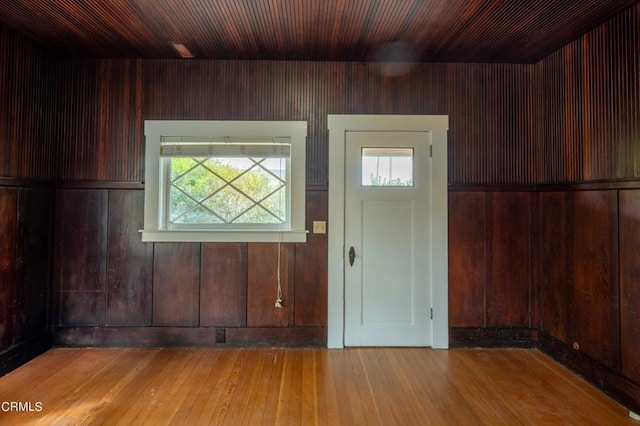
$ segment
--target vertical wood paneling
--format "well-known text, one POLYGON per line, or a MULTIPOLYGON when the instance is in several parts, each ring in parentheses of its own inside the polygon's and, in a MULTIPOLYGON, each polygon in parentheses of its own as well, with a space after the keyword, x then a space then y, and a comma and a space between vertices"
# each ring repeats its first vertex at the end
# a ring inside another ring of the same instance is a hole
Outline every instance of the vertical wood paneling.
POLYGON ((22 37, 6 29, 5 25, 0 25, 0 176, 42 179, 53 179, 52 167, 57 163, 53 160, 51 140, 47 138, 47 129, 51 124, 52 116, 57 110, 57 104, 50 96, 50 67, 54 56, 22 37))
POLYGON ((140 163, 143 153, 142 91, 142 73, 140 61, 128 60, 117 61, 109 60, 102 60, 97 63, 98 78, 97 83, 96 138, 95 161, 96 165, 95 180, 122 181, 142 181, 140 163))
POLYGON ((199 321, 200 244, 196 243, 154 243, 153 293, 153 326, 197 326, 199 321))
MULTIPOLYGON (((56 141, 56 156, 58 160, 56 165, 55 176, 58 180, 96 180, 98 168, 95 154, 101 151, 97 146, 96 121, 97 111, 102 109, 102 105, 98 105, 97 85, 98 69, 98 63, 94 61, 69 61, 60 63, 54 69, 58 71, 56 90, 56 97, 60 103, 56 119, 52 126, 51 133, 52 140, 56 141), (75 102, 64 102, 63 99, 73 99, 75 102)), ((109 149, 115 149, 117 145, 110 145, 109 149)))
POLYGON ((590 180, 631 177, 638 177, 638 165, 633 165, 633 154, 639 154, 636 146, 639 135, 637 122, 640 115, 638 100, 638 75, 640 71, 637 61, 637 50, 639 30, 637 9, 633 9, 615 18, 584 36, 580 41, 582 47, 584 76, 582 92, 589 97, 590 102, 584 102, 585 170, 585 178, 590 180))
POLYGON ((491 193, 488 200, 491 204, 488 218, 490 230, 490 248, 489 273, 486 285, 486 300, 487 326, 518 327, 530 327, 530 250, 531 238, 530 215, 531 207, 530 194, 521 192, 491 193))
POLYGON ((540 242, 541 237, 540 202, 540 197, 534 192, 530 192, 530 231, 529 260, 530 276, 529 281, 530 285, 529 306, 529 313, 530 317, 529 324, 529 328, 534 329, 542 329, 543 305, 543 299, 542 285, 539 268, 541 255, 540 242))
POLYGON ((539 236, 537 241, 539 253, 539 274, 542 309, 542 329, 559 340, 569 344, 572 335, 572 307, 573 293, 571 256, 572 252, 571 241, 571 214, 569 198, 566 192, 541 192, 539 196, 539 236))
POLYGON ((131 190, 110 190, 108 197, 109 208, 108 219, 107 249, 106 306, 106 325, 123 325, 130 326, 151 324, 152 292, 152 276, 153 244, 141 242, 139 230, 143 228, 143 211, 144 195, 143 191, 131 190))
POLYGON ((62 179, 137 181, 142 180, 143 119, 199 119, 306 120, 308 124, 306 179, 309 184, 327 185, 328 147, 327 115, 344 113, 359 114, 450 114, 449 146, 451 151, 449 173, 451 183, 527 183, 536 181, 537 156, 531 154, 535 146, 537 99, 526 89, 532 73, 529 66, 498 64, 419 64, 409 74, 392 78, 381 75, 373 65, 365 63, 242 61, 116 60, 76 61, 60 66, 61 73, 74 75, 61 91, 81 99, 80 105, 61 105, 64 122, 56 128, 61 145, 58 168, 62 179))
POLYGON ((58 169, 61 179, 140 181, 142 176, 143 119, 214 119, 305 120, 309 122, 307 183, 324 185, 327 181, 327 142, 326 115, 330 113, 377 114, 448 114, 450 118, 449 146, 450 156, 449 179, 451 183, 539 183, 639 177, 640 173, 638 83, 634 77, 639 73, 637 60, 629 60, 639 27, 627 19, 609 24, 615 29, 593 33, 590 40, 599 37, 615 47, 618 39, 629 40, 609 53, 619 62, 614 75, 607 69, 600 71, 599 67, 611 65, 590 41, 574 42, 535 66, 498 64, 419 64, 410 74, 391 79, 380 75, 368 64, 300 62, 125 60, 77 61, 61 67, 61 74, 74 76, 61 87, 66 94, 81 99, 79 105, 61 105, 62 124, 55 124, 56 139, 61 141, 58 169), (620 38, 612 35, 618 26, 629 35, 620 38))
POLYGON ((640 75, 640 66, 638 46, 640 41, 640 5, 627 10, 541 61, 543 86, 541 97, 545 107, 542 121, 549 124, 540 136, 541 147, 545 161, 544 174, 538 179, 543 182, 586 181, 617 179, 634 179, 640 177, 640 75))
POLYGON ((625 190, 619 192, 620 220, 619 224, 620 252, 620 315, 621 357, 621 371, 623 375, 640 384, 640 264, 640 190, 625 190))
POLYGON ((307 174, 306 179, 308 183, 322 185, 328 183, 328 114, 347 114, 346 93, 349 87, 346 67, 339 63, 324 63, 316 62, 306 64, 304 83, 304 91, 298 95, 304 106, 304 113, 301 119, 308 120, 307 153, 307 174))
MULTIPOLYGON (((338 76, 344 72, 344 64, 305 62, 208 61, 187 62, 186 61, 144 61, 144 118, 161 119, 278 120, 304 120, 308 122, 306 181, 313 184, 327 184, 327 132, 327 114, 344 112, 344 98, 335 94, 344 92, 344 80, 338 76)), ((138 156, 132 153, 134 160, 138 156)))
POLYGON ((51 228, 53 212, 53 191, 48 188, 20 188, 18 195, 18 237, 16 243, 16 305, 14 313, 14 343, 16 344, 48 329, 49 325, 49 301, 51 277, 51 253, 52 235, 51 228))
POLYGON ((17 190, 10 188, 0 188, 0 237, 0 351, 10 346, 13 342, 13 322, 15 303, 16 269, 16 236, 17 214, 17 190))
POLYGON ((581 181, 583 177, 582 160, 583 156, 582 135, 582 109, 580 105, 582 93, 580 89, 581 77, 579 70, 572 66, 582 56, 577 44, 573 43, 541 62, 540 73, 543 74, 540 93, 544 94, 540 99, 543 106, 540 123, 550 123, 550 125, 543 125, 539 132, 539 139, 541 156, 544 160, 544 167, 540 170, 539 181, 546 182, 581 181))
POLYGON ((485 291, 487 275, 487 231, 485 211, 485 204, 487 196, 484 192, 456 192, 449 193, 449 327, 486 327, 486 320, 485 291))
POLYGON ((283 308, 275 308, 275 302, 277 297, 278 277, 278 243, 248 243, 247 316, 247 325, 251 327, 265 327, 278 326, 285 327, 293 323, 294 279, 294 244, 282 244, 280 248, 280 281, 282 292, 283 308))
MULTIPOLYGON (((295 287, 294 301, 296 326, 327 326, 327 308, 328 298, 327 294, 328 278, 328 234, 315 234, 311 232, 307 235, 307 243, 295 244, 295 287)), ((306 229, 313 230, 313 221, 328 221, 328 191, 306 191, 306 229)))
POLYGON ((224 326, 241 327, 246 325, 247 305, 247 243, 201 243, 201 250, 200 316, 200 326, 224 326))
POLYGON ((535 142, 536 133, 534 125, 537 102, 527 94, 527 87, 529 77, 528 66, 479 64, 447 64, 448 77, 446 82, 447 102, 445 113, 450 116, 449 143, 450 154, 449 179, 450 183, 527 183, 536 182, 536 156, 532 156, 530 148, 535 142))
POLYGON ((107 190, 77 190, 58 190, 56 197, 56 261, 58 265, 54 279, 55 287, 56 316, 54 318, 54 325, 104 325, 105 318, 107 231, 107 190))
POLYGON ((576 327, 576 339, 582 351, 597 361, 615 370, 619 369, 620 341, 619 294, 618 273, 618 245, 617 236, 618 228, 616 191, 581 191, 573 193, 573 263, 574 303, 576 327))

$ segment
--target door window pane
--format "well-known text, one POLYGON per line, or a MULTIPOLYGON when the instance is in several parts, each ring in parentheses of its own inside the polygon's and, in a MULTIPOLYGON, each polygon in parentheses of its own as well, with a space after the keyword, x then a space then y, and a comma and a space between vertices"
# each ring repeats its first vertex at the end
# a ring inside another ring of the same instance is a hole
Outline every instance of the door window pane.
POLYGON ((413 186, 413 148, 362 148, 362 186, 413 186))

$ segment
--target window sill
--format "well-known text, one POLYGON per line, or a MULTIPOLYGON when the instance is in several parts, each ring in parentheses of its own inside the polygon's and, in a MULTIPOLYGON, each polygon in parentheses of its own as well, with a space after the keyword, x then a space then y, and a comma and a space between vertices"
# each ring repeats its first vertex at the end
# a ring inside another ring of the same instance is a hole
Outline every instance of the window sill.
POLYGON ((296 231, 240 231, 236 230, 232 231, 208 230, 141 230, 142 242, 273 242, 296 243, 306 243, 308 231, 304 230, 296 231))

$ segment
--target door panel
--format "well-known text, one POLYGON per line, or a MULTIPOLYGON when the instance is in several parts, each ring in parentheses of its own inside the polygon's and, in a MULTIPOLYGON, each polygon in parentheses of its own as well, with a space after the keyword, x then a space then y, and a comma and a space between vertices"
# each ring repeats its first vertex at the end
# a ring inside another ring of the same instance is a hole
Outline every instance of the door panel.
POLYGON ((413 325, 412 299, 413 291, 413 243, 412 239, 413 223, 413 203, 393 201, 364 201, 363 206, 363 247, 367 247, 366 254, 362 259, 362 299, 363 325, 413 325))
POLYGON ((429 154, 430 132, 347 132, 346 146, 345 227, 345 346, 427 346, 431 344, 429 309, 431 304, 430 261, 431 236, 430 231, 430 161, 429 154), (355 255, 351 266, 349 256, 351 246, 355 255))

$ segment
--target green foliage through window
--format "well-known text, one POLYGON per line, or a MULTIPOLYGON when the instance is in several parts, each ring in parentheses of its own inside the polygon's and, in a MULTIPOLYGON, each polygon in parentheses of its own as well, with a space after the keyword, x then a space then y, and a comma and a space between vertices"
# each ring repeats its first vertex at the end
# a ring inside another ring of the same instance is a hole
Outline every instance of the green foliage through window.
POLYGON ((241 157, 219 158, 187 158, 175 157, 171 160, 171 179, 169 220, 171 224, 281 224, 286 222, 286 207, 287 203, 286 190, 286 158, 245 158, 241 157))

